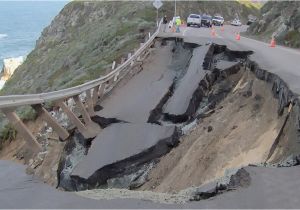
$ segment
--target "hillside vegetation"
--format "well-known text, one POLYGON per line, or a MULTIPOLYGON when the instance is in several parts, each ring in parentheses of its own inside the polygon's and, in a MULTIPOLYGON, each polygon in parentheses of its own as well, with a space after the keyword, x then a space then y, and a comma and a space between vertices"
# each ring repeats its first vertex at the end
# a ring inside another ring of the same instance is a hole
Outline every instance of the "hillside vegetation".
MULTIPOLYGON (((24 64, 19 67, 0 93, 3 95, 14 94, 37 93, 65 88, 81 84, 105 74, 105 70, 109 68, 113 60, 119 60, 130 51, 139 46, 139 43, 144 41, 144 38, 148 31, 153 31, 155 27, 156 11, 150 1, 129 2, 123 1, 95 1, 91 2, 73 1, 68 4, 55 18, 49 26, 43 30, 34 50, 29 54, 24 64)), ((212 15, 218 13, 222 14, 225 18, 229 20, 238 15, 241 19, 245 20, 249 14, 258 15, 258 10, 256 4, 246 3, 243 1, 177 1, 177 12, 181 17, 185 18, 191 13, 208 13, 212 15)), ((174 15, 174 1, 165 2, 159 13, 161 17, 164 13, 171 17, 174 15)))
POLYGON ((300 1, 268 1, 260 10, 262 18, 258 21, 252 24, 247 31, 249 35, 265 41, 269 41, 273 35, 277 42, 277 43, 291 47, 300 48, 300 1))

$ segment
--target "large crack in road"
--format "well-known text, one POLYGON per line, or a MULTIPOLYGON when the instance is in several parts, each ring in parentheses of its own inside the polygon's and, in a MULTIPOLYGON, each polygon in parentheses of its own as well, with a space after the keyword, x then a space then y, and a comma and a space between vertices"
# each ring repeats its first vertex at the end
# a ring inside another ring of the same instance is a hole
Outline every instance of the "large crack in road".
POLYGON ((58 186, 66 190, 74 191, 92 189, 104 189, 104 191, 93 191, 97 198, 105 198, 105 189, 112 188, 134 189, 141 193, 145 190, 155 193, 170 193, 179 199, 170 202, 185 202, 189 200, 202 200, 230 190, 235 179, 234 188, 248 186, 249 175, 243 170, 229 170, 233 168, 241 168, 250 164, 270 166, 298 165, 299 148, 295 146, 300 133, 299 101, 279 77, 262 69, 254 62, 247 59, 252 51, 231 51, 224 45, 210 44, 200 46, 169 40, 157 40, 156 46, 142 65, 144 69, 122 86, 117 88, 101 103, 102 109, 92 119, 105 129, 94 139, 87 141, 75 133, 66 146, 62 156, 58 172, 59 182, 58 186), (193 187, 213 183, 210 187, 193 187), (228 177, 226 182, 215 181, 223 178, 228 177))

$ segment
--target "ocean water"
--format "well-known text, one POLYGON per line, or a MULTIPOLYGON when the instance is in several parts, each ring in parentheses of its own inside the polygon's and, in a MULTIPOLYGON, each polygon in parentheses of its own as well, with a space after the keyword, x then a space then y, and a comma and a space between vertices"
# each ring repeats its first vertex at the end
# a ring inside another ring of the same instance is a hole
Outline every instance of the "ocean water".
POLYGON ((43 29, 50 24, 52 20, 59 12, 69 1, 0 1, 0 70, 2 70, 3 63, 3 59, 13 57, 25 56, 35 47, 36 41, 39 37, 43 29))

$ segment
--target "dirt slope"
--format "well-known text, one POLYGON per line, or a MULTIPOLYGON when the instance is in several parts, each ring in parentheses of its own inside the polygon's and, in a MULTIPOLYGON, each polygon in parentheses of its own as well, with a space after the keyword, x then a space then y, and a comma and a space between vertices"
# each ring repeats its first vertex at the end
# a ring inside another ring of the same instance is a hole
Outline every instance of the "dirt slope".
MULTIPOLYGON (((236 88, 236 92, 231 92, 226 99, 217 106, 214 114, 200 122, 190 133, 182 138, 179 146, 163 157, 155 168, 150 172, 149 182, 142 187, 143 190, 153 190, 159 192, 169 192, 178 191, 191 186, 197 186, 224 175, 225 170, 227 169, 245 166, 251 163, 260 163, 265 161, 269 153, 271 147, 276 137, 283 122, 283 117, 278 118, 276 113, 277 109, 277 104, 276 100, 271 93, 271 87, 264 82, 255 78, 251 73, 245 72, 236 88)), ((229 85, 235 86, 241 75, 235 75, 230 77, 229 85)), ((215 91, 223 86, 220 84, 215 91)))

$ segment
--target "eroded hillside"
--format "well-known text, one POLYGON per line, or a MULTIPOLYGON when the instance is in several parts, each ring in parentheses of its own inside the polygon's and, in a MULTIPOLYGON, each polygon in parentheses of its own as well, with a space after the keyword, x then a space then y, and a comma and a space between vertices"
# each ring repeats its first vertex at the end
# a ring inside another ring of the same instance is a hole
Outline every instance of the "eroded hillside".
POLYGON ((252 36, 256 37, 265 41, 269 41, 273 35, 278 43, 286 46, 300 48, 300 1, 268 1, 261 9, 261 14, 262 18, 258 21, 252 24, 248 30, 248 34, 252 36))

